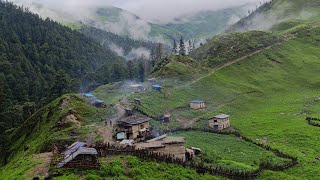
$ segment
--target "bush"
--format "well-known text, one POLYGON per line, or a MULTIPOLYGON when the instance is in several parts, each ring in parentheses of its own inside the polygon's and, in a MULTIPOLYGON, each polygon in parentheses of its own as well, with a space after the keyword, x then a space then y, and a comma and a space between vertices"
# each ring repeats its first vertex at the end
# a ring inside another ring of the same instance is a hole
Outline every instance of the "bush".
POLYGON ((108 177, 107 176, 111 175, 111 166, 109 165, 102 165, 100 169, 100 176, 104 177, 108 177))
POLYGON ((85 180, 101 180, 102 178, 97 175, 93 174, 90 174, 86 176, 85 180))
POLYGON ((116 160, 113 162, 112 161, 112 165, 110 175, 119 177, 125 174, 125 171, 121 162, 122 161, 116 160))

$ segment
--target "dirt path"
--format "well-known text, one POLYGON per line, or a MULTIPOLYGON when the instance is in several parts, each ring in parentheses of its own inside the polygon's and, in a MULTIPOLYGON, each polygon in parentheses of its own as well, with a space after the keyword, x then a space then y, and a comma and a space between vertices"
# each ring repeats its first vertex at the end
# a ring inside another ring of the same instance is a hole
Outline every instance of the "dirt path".
POLYGON ((98 131, 97 133, 101 135, 103 139, 104 144, 105 143, 110 142, 114 142, 113 137, 113 128, 110 126, 104 126, 100 128, 96 131, 98 131))
POLYGON ((199 119, 196 118, 192 119, 192 120, 181 117, 183 116, 178 116, 176 120, 180 123, 182 124, 183 128, 185 128, 192 127, 192 125, 199 119))

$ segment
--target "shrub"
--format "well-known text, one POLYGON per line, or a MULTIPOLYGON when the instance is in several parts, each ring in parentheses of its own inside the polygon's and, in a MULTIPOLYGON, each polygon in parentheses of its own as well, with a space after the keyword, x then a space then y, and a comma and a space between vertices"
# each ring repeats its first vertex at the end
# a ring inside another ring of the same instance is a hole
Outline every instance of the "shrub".
POLYGON ((102 178, 97 175, 93 174, 90 174, 86 176, 85 180, 101 180, 102 178))

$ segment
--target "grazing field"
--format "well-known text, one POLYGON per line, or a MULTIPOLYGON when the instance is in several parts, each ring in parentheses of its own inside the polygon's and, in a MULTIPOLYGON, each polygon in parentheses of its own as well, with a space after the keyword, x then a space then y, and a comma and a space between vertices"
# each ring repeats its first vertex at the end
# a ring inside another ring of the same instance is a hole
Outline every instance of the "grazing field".
MULTIPOLYGON (((320 161, 316 159, 320 156, 320 148, 319 144, 320 128, 308 125, 305 117, 319 117, 320 102, 319 101, 320 78, 318 74, 320 67, 320 52, 319 48, 320 36, 320 28, 316 28, 304 32, 287 42, 269 49, 264 50, 259 53, 218 71, 206 77, 192 83, 166 90, 170 92, 168 109, 176 116, 182 116, 189 121, 196 119, 194 126, 206 127, 208 122, 208 118, 220 113, 226 113, 231 115, 231 125, 244 135, 260 143, 264 143, 291 155, 298 157, 301 165, 290 169, 284 172, 265 171, 261 177, 295 179, 293 178, 313 179, 320 169, 320 161), (205 100, 208 105, 206 110, 196 112, 188 108, 189 101, 193 99, 198 99, 205 100)), ((142 95, 142 109, 151 114, 155 114, 163 111, 164 107, 160 102, 163 98, 163 94, 153 92, 149 94, 142 95)))
POLYGON ((260 163, 265 162, 269 162, 272 164, 276 164, 278 165, 290 161, 287 159, 279 158, 273 153, 241 139, 234 136, 217 134, 210 133, 206 132, 196 131, 192 131, 188 132, 179 132, 173 135, 181 136, 186 138, 186 146, 190 148, 191 147, 196 147, 202 150, 203 161, 208 165, 213 166, 218 166, 223 167, 227 169, 235 169, 241 171, 246 171, 258 169, 260 163))

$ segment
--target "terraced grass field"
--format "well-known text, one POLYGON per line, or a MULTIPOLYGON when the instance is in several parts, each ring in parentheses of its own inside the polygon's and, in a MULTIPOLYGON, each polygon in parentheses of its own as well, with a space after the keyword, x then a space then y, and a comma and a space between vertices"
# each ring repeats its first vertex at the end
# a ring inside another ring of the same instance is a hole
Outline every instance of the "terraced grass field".
POLYGON ((260 163, 264 161, 265 162, 270 162, 273 164, 281 164, 290 160, 282 158, 276 156, 276 155, 271 152, 257 146, 253 144, 240 139, 234 136, 217 134, 210 133, 206 132, 196 131, 191 131, 189 132, 180 132, 173 134, 177 136, 181 136, 186 138, 186 147, 199 147, 202 151, 203 157, 205 164, 212 166, 219 166, 223 167, 227 169, 234 169, 242 171, 246 171, 258 169, 260 163))

